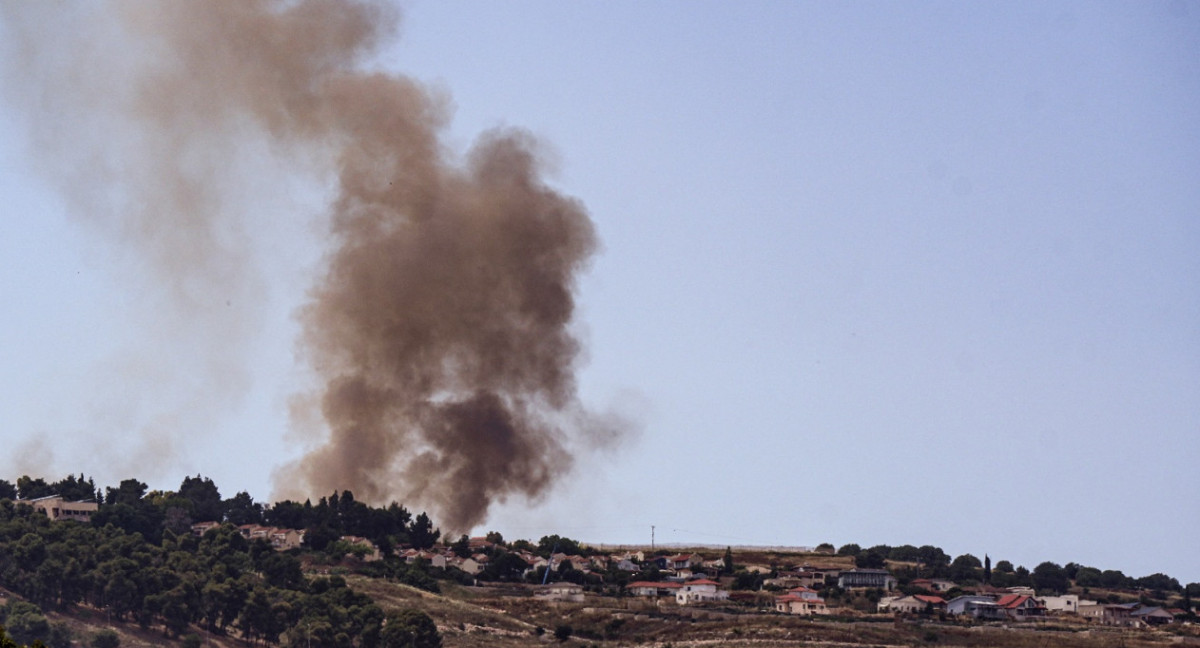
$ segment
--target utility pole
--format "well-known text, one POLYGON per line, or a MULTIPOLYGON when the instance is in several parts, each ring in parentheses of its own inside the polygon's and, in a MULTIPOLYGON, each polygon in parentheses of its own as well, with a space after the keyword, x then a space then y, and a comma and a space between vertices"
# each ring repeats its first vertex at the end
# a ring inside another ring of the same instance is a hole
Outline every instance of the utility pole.
POLYGON ((655 526, 651 525, 652 534, 651 539, 651 547, 652 553, 655 549, 655 526))

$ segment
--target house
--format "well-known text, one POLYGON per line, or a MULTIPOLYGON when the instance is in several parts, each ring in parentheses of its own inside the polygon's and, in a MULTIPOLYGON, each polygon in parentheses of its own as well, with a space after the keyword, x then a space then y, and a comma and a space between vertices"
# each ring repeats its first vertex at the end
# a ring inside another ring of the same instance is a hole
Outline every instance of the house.
POLYGON ((211 521, 210 521, 196 523, 191 525, 191 530, 194 535, 202 537, 208 531, 212 529, 218 528, 221 526, 221 522, 211 521))
POLYGON ((1136 620, 1139 620, 1147 625, 1163 625, 1173 623, 1175 619, 1174 615, 1161 607, 1153 606, 1144 606, 1135 610, 1131 613, 1131 617, 1136 620))
POLYGON ((411 564, 419 560, 424 560, 428 562, 430 567, 445 569, 447 566, 447 557, 443 554, 425 550, 409 549, 404 551, 401 555, 407 564, 411 564))
POLYGON ((470 537, 468 541, 468 548, 474 551, 487 550, 492 548, 496 545, 490 541, 485 537, 470 537))
POLYGON ((675 593, 677 603, 681 605, 688 605, 700 602, 724 601, 728 599, 728 591, 720 590, 717 582, 706 579, 699 579, 684 583, 675 593))
POLYGON ((672 582, 660 582, 638 581, 629 583, 626 587, 626 591, 635 596, 645 596, 649 597, 666 596, 674 596, 675 591, 682 587, 682 583, 672 582))
POLYGON ((361 559, 366 562, 370 562, 377 561, 382 559, 382 554, 373 542, 365 538, 357 536, 341 536, 340 541, 344 542, 353 547, 360 548, 366 552, 361 559))
POLYGON ((1031 596, 1020 594, 1009 594, 996 599, 996 605, 1012 620, 1023 620, 1033 618, 1039 618, 1045 616, 1045 607, 1031 596))
POLYGON ((1055 613, 1078 614, 1080 602, 1078 595, 1072 595, 1052 596, 1046 596, 1036 597, 1037 601, 1045 607, 1047 612, 1055 613))
POLYGON ((570 556, 567 560, 575 570, 585 572, 591 571, 593 564, 592 560, 588 558, 580 556, 570 556))
POLYGON ((772 587, 784 589, 790 589, 804 586, 798 578, 787 574, 774 578, 763 579, 763 587, 772 587))
POLYGON ((679 554, 681 555, 669 556, 666 568, 676 570, 689 569, 702 566, 703 562, 703 558, 698 554, 679 554))
POLYGON ((776 611, 783 613, 803 616, 820 615, 828 615, 830 612, 824 600, 818 597, 810 590, 814 595, 810 596, 794 591, 786 595, 777 597, 775 601, 776 611))
POLYGON ((575 602, 582 602, 584 599, 584 591, 582 586, 577 584, 565 582, 560 582, 539 586, 536 588, 536 595, 541 598, 552 601, 575 602))
POLYGON ((98 504, 93 501, 83 501, 69 502, 57 494, 44 497, 22 501, 43 513, 52 521, 65 520, 72 520, 86 523, 90 522, 91 515, 98 510, 98 504))
POLYGON ((529 566, 532 571, 540 568, 548 567, 550 562, 545 558, 529 552, 522 552, 518 554, 529 566))
POLYGON ((258 539, 268 540, 272 528, 256 524, 245 524, 238 527, 239 532, 246 538, 252 541, 258 539))
POLYGON ((826 582, 827 570, 816 569, 807 567, 803 567, 787 575, 798 579, 798 585, 811 588, 819 586, 824 586, 826 582))
POLYGON ((305 536, 305 532, 293 529, 281 529, 277 528, 272 530, 269 535, 269 540, 274 548, 280 551, 284 551, 301 547, 305 536))
POLYGON ((618 558, 611 562, 609 565, 619 571, 632 572, 639 571, 639 566, 632 561, 626 558, 618 558))
POLYGON ((628 560, 639 565, 645 561, 645 553, 642 551, 634 551, 632 552, 626 552, 620 556, 623 559, 628 560))
POLYGON ((669 556, 654 556, 648 559, 647 564, 662 570, 671 569, 671 562, 669 556))
POLYGON ((843 589, 866 588, 876 588, 890 591, 896 587, 897 581, 887 570, 879 569, 853 569, 841 572, 838 578, 838 586, 843 589))
POLYGON ((1105 625, 1128 626, 1140 624, 1132 617, 1133 612, 1141 605, 1137 603, 1115 604, 1099 604, 1092 605, 1079 605, 1079 615, 1105 625))
POLYGON ((472 557, 464 558, 455 557, 447 559, 443 557, 448 563, 448 565, 454 567, 467 574, 472 575, 476 575, 483 570, 484 565, 472 557))
POLYGON ((931 595, 912 595, 895 599, 890 602, 887 609, 893 612, 901 613, 916 614, 928 612, 946 611, 946 601, 939 596, 931 595))
POLYGON ((964 595, 953 598, 946 603, 946 613, 954 615, 965 615, 976 619, 989 620, 1007 619, 1007 615, 997 604, 994 597, 986 595, 964 595))
POLYGON ((812 600, 820 598, 817 591, 807 587, 800 586, 789 589, 788 594, 793 595, 806 600, 812 600))

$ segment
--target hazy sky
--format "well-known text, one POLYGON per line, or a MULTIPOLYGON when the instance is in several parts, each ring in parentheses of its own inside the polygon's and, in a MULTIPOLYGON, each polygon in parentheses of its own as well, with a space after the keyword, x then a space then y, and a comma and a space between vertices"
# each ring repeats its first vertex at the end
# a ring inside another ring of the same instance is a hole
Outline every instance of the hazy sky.
MULTIPOLYGON (((579 379, 582 399, 598 409, 614 407, 640 420, 640 430, 614 450, 587 458, 541 503, 512 499, 486 525, 512 538, 558 533, 597 543, 658 542, 729 544, 928 544, 1032 567, 1045 559, 1200 582, 1200 470, 1200 2, 1061 3, 559 2, 421 2, 404 3, 401 33, 370 65, 426 82, 455 108, 443 143, 461 154, 480 132, 499 126, 527 127, 555 153, 554 187, 583 201, 603 244, 580 285, 577 328, 587 348, 579 379)), ((105 486, 136 475, 157 488, 175 488, 187 473, 211 476, 227 497, 242 489, 267 500, 272 470, 300 454, 287 403, 311 379, 295 356, 296 313, 321 262, 323 182, 313 168, 280 169, 252 142, 245 181, 227 189, 263 214, 243 231, 253 276, 226 304, 235 315, 186 320, 161 314, 162 299, 109 225, 78 215, 104 196, 68 197, 61 189, 75 180, 29 160, 37 120, 19 97, 0 106, 0 403, 5 475, 86 473, 105 486), (212 371, 211 346, 231 347, 243 358, 217 395, 196 400, 189 380, 212 371)), ((79 135, 104 141, 104 123, 89 133, 61 133, 60 148, 79 135)), ((8 47, 7 76, 22 63, 8 47)), ((70 43, 70 34, 47 33, 47 42, 70 43)))

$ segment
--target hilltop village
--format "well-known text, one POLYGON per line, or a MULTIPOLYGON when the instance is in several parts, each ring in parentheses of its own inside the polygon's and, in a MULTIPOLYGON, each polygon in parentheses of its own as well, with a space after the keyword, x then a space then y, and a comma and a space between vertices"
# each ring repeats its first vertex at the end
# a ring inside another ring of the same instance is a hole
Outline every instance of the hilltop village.
POLYGON ((102 493, 81 475, 51 484, 24 476, 15 486, 0 479, 0 586, 6 591, 0 621, 17 640, 69 647, 121 627, 135 627, 165 640, 294 645, 301 632, 316 645, 377 646, 386 635, 421 630, 439 645, 470 645, 479 634, 511 641, 613 641, 648 646, 671 635, 713 637, 760 627, 764 633, 845 633, 849 627, 870 643, 882 636, 942 636, 961 628, 1056 629, 1077 638, 1094 631, 1165 632, 1200 645, 1193 597, 1200 594, 1200 584, 1183 585, 1163 573, 1134 579, 1114 570, 1043 562, 1032 569, 966 554, 952 558, 936 546, 820 546, 804 549, 638 547, 600 548, 557 535, 507 541, 497 532, 478 537, 445 538, 425 513, 415 515, 398 505, 372 509, 344 491, 313 502, 258 505, 245 493, 223 500, 210 480, 188 477, 176 492, 152 492, 134 479, 102 493), (112 627, 97 630, 78 621, 100 611, 112 627), (879 636, 879 622, 906 622, 879 636), (463 616, 465 605, 484 618, 463 616))

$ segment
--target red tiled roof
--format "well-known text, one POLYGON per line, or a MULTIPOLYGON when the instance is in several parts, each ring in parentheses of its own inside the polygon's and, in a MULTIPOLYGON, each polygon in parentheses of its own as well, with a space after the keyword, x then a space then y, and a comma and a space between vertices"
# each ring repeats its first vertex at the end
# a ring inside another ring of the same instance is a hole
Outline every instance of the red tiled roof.
POLYGON ((943 605, 947 602, 942 598, 938 596, 930 595, 914 595, 914 598, 923 602, 929 603, 937 605, 943 605))
POLYGON ((1030 596, 1017 594, 1009 594, 999 598, 996 602, 999 607, 1009 609, 1013 609, 1021 606, 1027 601, 1033 599, 1030 596))

